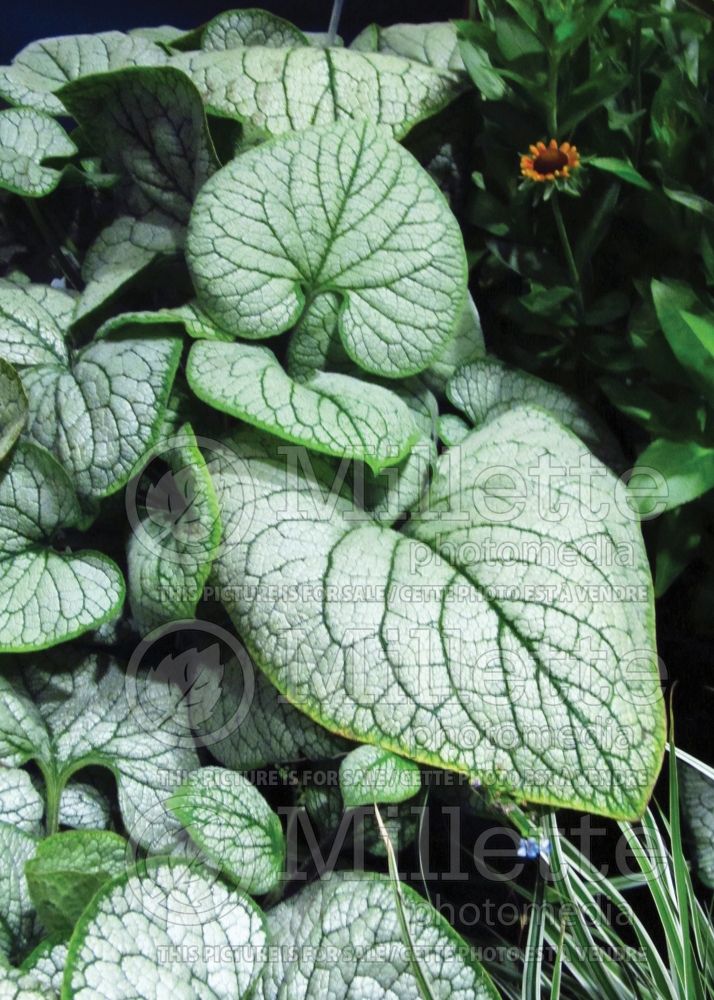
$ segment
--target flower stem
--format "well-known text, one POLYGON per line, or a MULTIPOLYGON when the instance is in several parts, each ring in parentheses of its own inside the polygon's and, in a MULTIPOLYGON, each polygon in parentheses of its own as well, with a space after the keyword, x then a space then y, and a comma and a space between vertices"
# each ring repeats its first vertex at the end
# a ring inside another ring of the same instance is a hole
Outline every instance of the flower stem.
POLYGON ((344 0, 334 0, 328 30, 327 45, 332 46, 335 44, 344 2, 344 0))
POLYGON ((571 281, 576 297, 580 318, 582 319, 584 312, 584 304, 580 277, 566 229, 559 201, 558 192, 554 189, 550 200, 553 210, 554 217, 560 240, 566 261, 571 281))

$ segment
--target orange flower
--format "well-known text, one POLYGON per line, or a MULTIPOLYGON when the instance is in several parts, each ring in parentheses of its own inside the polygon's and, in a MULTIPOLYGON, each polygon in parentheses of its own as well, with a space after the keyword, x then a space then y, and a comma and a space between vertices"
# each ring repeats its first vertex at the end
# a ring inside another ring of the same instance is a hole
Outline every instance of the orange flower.
POLYGON ((576 147, 565 141, 559 145, 554 137, 547 146, 543 141, 529 147, 531 155, 522 155, 520 161, 521 173, 525 178, 537 182, 552 182, 558 179, 567 179, 570 175, 570 171, 580 168, 580 156, 576 147))

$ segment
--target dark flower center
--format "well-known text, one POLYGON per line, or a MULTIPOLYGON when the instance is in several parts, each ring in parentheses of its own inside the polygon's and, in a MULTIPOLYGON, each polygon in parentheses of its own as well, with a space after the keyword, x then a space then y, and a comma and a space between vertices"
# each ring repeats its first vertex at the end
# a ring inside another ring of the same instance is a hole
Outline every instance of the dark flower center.
POLYGON ((549 148, 539 153, 534 162, 534 170, 541 174, 548 174, 561 169, 568 164, 568 157, 562 150, 549 148))

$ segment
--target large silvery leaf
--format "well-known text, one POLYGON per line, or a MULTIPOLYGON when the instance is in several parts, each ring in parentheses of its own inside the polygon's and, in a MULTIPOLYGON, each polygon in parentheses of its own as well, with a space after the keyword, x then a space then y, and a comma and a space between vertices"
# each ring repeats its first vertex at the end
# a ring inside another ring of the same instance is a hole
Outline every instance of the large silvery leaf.
POLYGON ((184 424, 175 436, 161 442, 159 452, 168 469, 159 482, 151 486, 146 505, 146 517, 132 518, 132 532, 127 545, 128 580, 130 605, 139 630, 144 633, 167 622, 193 617, 220 540, 220 518, 217 501, 209 472, 191 427, 184 424))
POLYGON ((78 501, 67 474, 46 451, 28 442, 20 442, 0 472, 0 652, 44 649, 95 628, 115 615, 124 601, 124 582, 118 567, 105 555, 92 551, 73 552, 56 538, 61 529, 79 526, 82 516, 78 501))
POLYGON ((299 381, 305 381, 319 371, 326 370, 345 373, 354 370, 354 364, 346 353, 340 338, 339 329, 340 296, 334 292, 328 291, 314 297, 292 332, 286 355, 286 368, 291 377, 299 381))
POLYGON ((0 821, 0 920, 11 936, 11 947, 21 949, 27 942, 31 936, 34 920, 34 908, 30 896, 24 869, 27 861, 34 855, 37 844, 36 838, 3 821, 0 821))
POLYGON ((140 310, 121 313, 106 320, 97 332, 96 340, 131 327, 149 328, 155 325, 166 326, 179 326, 191 339, 198 339, 230 341, 232 337, 217 328, 207 316, 198 307, 194 301, 190 301, 180 306, 170 307, 153 310, 140 310))
POLYGON ((46 988, 41 981, 33 972, 13 968, 3 970, 5 978, 0 983, 0 1000, 56 1000, 58 994, 46 988))
POLYGON ((35 284, 16 285, 6 281, 0 281, 0 321, 2 325, 2 340, 0 344, 0 356, 15 367, 39 364, 66 364, 69 357, 65 336, 71 322, 76 302, 75 298, 66 292, 43 285, 35 284))
POLYGON ((325 496, 325 486, 270 457, 244 451, 250 482, 233 482, 229 469, 217 492, 242 497, 241 509, 223 509, 224 531, 235 540, 215 561, 213 574, 227 608, 258 665, 297 706, 333 730, 423 762, 462 772, 528 800, 630 818, 640 815, 659 769, 664 743, 664 718, 656 664, 652 587, 643 544, 624 486, 586 451, 580 441, 544 412, 517 406, 442 455, 424 504, 402 533, 359 519, 348 496, 325 496), (542 486, 550 458, 557 455, 556 488, 542 486), (580 482, 587 469, 587 491, 580 482), (235 519, 244 527, 238 538, 235 519))
POLYGON ((433 391, 443 392, 448 381, 460 367, 485 356, 484 339, 479 315, 472 297, 468 295, 462 314, 454 334, 437 357, 421 376, 424 381, 433 391))
POLYGON ((102 830, 109 827, 111 818, 111 804, 106 796, 92 785, 82 781, 71 779, 62 791, 59 809, 59 826, 80 830, 102 830))
POLYGON ((352 808, 370 805, 374 803, 401 803, 415 796, 421 790, 421 773, 419 768, 414 762, 374 746, 364 745, 350 752, 341 762, 339 772, 340 791, 346 808, 352 808))
POLYGON ((476 427, 520 404, 532 404, 547 410, 566 427, 579 436, 598 457, 609 465, 616 467, 620 454, 619 447, 606 426, 591 410, 561 388, 523 371, 511 368, 496 358, 489 357, 480 359, 458 369, 447 385, 446 393, 450 401, 467 416, 476 427))
POLYGON ((466 260, 459 226, 434 183, 405 150, 370 125, 337 125, 283 137, 243 154, 214 175, 198 194, 189 228, 187 258, 201 306, 222 329, 250 338, 268 338, 297 324, 315 296, 330 289, 343 297, 338 323, 342 342, 350 357, 368 371, 392 377, 414 373, 426 367, 450 338, 461 312, 466 292, 466 260))
POLYGON ((167 997, 238 998, 247 996, 263 966, 267 941, 262 914, 249 898, 213 879, 209 873, 177 861, 141 865, 138 871, 108 884, 95 897, 80 920, 71 939, 62 996, 70 1000, 124 1000, 128 997, 157 1000, 167 997))
POLYGON ((683 810, 693 842, 697 874, 702 883, 709 888, 714 888, 714 783, 692 766, 682 763, 679 768, 681 781, 683 810))
MULTIPOLYGON (((327 369, 346 373, 352 371, 354 367, 341 344, 338 326, 340 299, 334 292, 325 292, 315 298, 292 333, 286 359, 287 371, 296 379, 305 380, 318 371, 327 369)), ((454 333, 429 366, 420 373, 420 380, 433 391, 442 393, 447 382, 459 367, 484 356, 485 349, 479 316, 472 298, 469 294, 454 333)))
POLYGON ((346 119, 365 119, 385 126, 398 138, 403 137, 415 123, 435 113, 456 97, 464 87, 459 74, 437 70, 394 56, 358 52, 336 48, 298 47, 281 49, 253 46, 225 51, 186 53, 173 57, 172 63, 190 76, 203 98, 208 110, 219 115, 243 121, 254 129, 274 136, 296 130, 346 119))
POLYGON ((65 965, 68 951, 67 944, 54 938, 46 938, 27 956, 22 965, 21 970, 36 983, 36 988, 40 991, 46 991, 47 997, 53 1000, 60 995, 65 965))
POLYGON ((2 766, 0 770, 0 816, 3 822, 11 825, 27 833, 37 835, 40 831, 40 824, 44 811, 44 804, 28 773, 20 768, 2 766))
POLYGON ((201 31, 201 48, 205 50, 223 50, 239 48, 246 46, 262 46, 276 48, 305 45, 309 44, 308 38, 296 27, 288 21, 265 10, 249 8, 225 11, 208 22, 201 31))
POLYGON ((25 423, 27 411, 27 399, 20 379, 14 368, 4 359, 0 358, 0 461, 4 458, 22 431, 25 423))
POLYGON ((84 319, 95 310, 107 304, 152 265, 158 258, 176 256, 183 246, 184 228, 158 212, 151 212, 141 218, 122 215, 101 232, 86 254, 82 269, 82 276, 86 285, 76 306, 76 320, 84 319))
POLYGON ((98 34, 57 37, 32 42, 17 55, 10 66, 0 67, 0 95, 12 104, 23 105, 55 115, 65 115, 63 102, 54 94, 65 84, 86 75, 105 72, 130 65, 163 65, 168 59, 163 49, 149 40, 116 32, 107 32, 98 34))
POLYGON ((351 47, 355 51, 378 52, 400 56, 441 70, 463 70, 464 66, 459 50, 456 28, 452 22, 434 22, 418 24, 396 24, 386 27, 371 25, 364 29, 352 42, 351 47))
POLYGON ((129 478, 138 462, 156 438, 181 353, 181 342, 177 338, 157 336, 151 338, 106 340, 95 342, 78 352, 72 365, 41 364, 23 369, 21 374, 29 405, 27 434, 54 454, 71 476, 79 496, 98 498, 116 492, 129 478))
POLYGON ((73 831, 54 834, 39 842, 33 857, 26 863, 25 872, 30 894, 40 921, 49 933, 69 937, 80 915, 95 893, 104 883, 124 872, 132 860, 128 842, 110 830, 73 831))
POLYGON ((375 475, 364 468, 355 466, 353 480, 353 493, 372 518, 384 524, 392 524, 415 506, 423 495, 430 478, 437 456, 435 441, 438 412, 438 405, 432 393, 416 379, 395 383, 394 388, 409 408, 420 435, 408 455, 399 465, 384 469, 375 475))
POLYGON ((196 193, 217 165, 200 96, 184 74, 172 67, 135 67, 112 73, 85 78, 63 88, 61 98, 70 112, 79 122, 84 133, 108 166, 125 177, 129 183, 126 195, 130 210, 139 215, 154 209, 179 224, 186 223, 196 193))
POLYGON ((120 809, 128 832, 157 850, 171 845, 179 825, 164 811, 164 801, 181 781, 181 774, 198 767, 197 755, 186 743, 189 722, 179 688, 136 677, 131 698, 127 690, 125 669, 111 657, 90 654, 69 668, 65 664, 68 657, 57 654, 54 659, 20 660, 0 678, 0 762, 11 766, 35 760, 43 774, 48 800, 48 830, 56 830, 59 795, 72 774, 87 765, 103 765, 116 777, 120 809), (157 712, 163 711, 163 722, 150 731, 142 727, 135 699, 150 699, 157 712))
POLYGON ((233 657, 225 664, 206 662, 205 669, 208 673, 206 689, 220 689, 220 698, 215 698, 208 712, 199 704, 191 712, 191 721, 198 738, 207 734, 221 733, 220 738, 210 739, 210 753, 224 765, 237 771, 247 771, 279 763, 286 763, 306 759, 330 758, 346 750, 351 744, 322 727, 287 702, 265 676, 251 665, 253 684, 249 710, 244 714, 237 726, 230 722, 237 717, 246 695, 245 673, 241 665, 233 657))
POLYGON ((266 893, 277 885, 283 872, 285 853, 285 841, 280 820, 257 789, 242 774, 219 767, 203 767, 191 774, 187 782, 176 791, 168 802, 168 806, 206 856, 232 881, 253 895, 266 893))
POLYGON ((308 382, 298 384, 287 375, 271 350, 255 345, 201 341, 193 345, 187 366, 187 378, 193 391, 208 404, 286 440, 330 455, 365 461, 374 471, 400 462, 414 443, 418 433, 407 408, 397 395, 384 388, 342 374, 318 373, 308 382))
POLYGON ((45 160, 71 157, 77 150, 62 127, 52 119, 29 108, 17 108, 0 111, 0 188, 22 196, 35 198, 47 195, 55 189, 61 177, 61 170, 44 164, 45 160))
POLYGON ((348 1000, 359 997, 387 997, 397 1000, 422 1000, 424 994, 412 967, 415 960, 435 1000, 495 1000, 499 996, 485 971, 476 962, 465 957, 469 951, 454 930, 425 900, 407 886, 400 887, 410 941, 405 941, 395 905, 394 888, 387 879, 369 873, 351 872, 336 874, 305 889, 269 912, 267 920, 269 938, 274 944, 295 946, 297 958, 276 947, 260 980, 258 994, 264 1000, 288 997, 292 1000, 348 1000))

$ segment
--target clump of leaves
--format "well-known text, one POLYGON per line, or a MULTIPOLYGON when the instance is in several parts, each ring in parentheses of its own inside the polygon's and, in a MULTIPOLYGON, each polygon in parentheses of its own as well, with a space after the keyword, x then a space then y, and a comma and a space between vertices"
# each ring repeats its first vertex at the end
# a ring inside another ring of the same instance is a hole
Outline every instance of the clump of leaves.
MULTIPOLYGON (((17 995, 72 998, 187 996, 496 996, 492 979, 440 912, 397 878, 390 830, 413 842, 425 767, 484 785, 498 801, 589 811, 625 822, 643 815, 660 768, 666 735, 654 636, 654 593, 635 502, 622 477, 621 447, 604 420, 572 391, 486 355, 477 304, 514 324, 514 354, 524 360, 524 337, 548 338, 525 367, 542 371, 545 357, 572 373, 576 358, 615 357, 613 324, 640 298, 642 365, 670 363, 653 323, 666 314, 678 371, 707 379, 704 294, 664 283, 645 289, 639 272, 606 295, 584 271, 629 184, 674 212, 704 212, 684 180, 657 189, 639 103, 622 109, 624 35, 642 29, 633 87, 666 49, 655 26, 628 6, 537 3, 479 4, 479 19, 463 24, 371 26, 348 47, 255 9, 230 11, 188 34, 172 28, 57 38, 31 44, 0 72, 0 237, 0 537, 0 765, 0 962, 17 995), (371 871, 350 868, 293 892, 280 806, 240 772, 296 762, 339 770, 339 784, 321 798, 300 787, 289 806, 308 805, 328 836, 336 813, 386 803, 397 813, 371 826, 371 871), (569 133, 597 109, 601 141, 588 167, 598 208, 579 248, 569 245, 560 192, 586 169, 571 149, 549 153, 560 173, 537 187, 552 206, 567 270, 532 238, 533 196, 510 181, 537 111, 552 132, 569 133), (463 215, 464 121, 478 122, 477 196, 463 215), (588 81, 571 57, 584 46, 594 47, 588 81), (555 104, 572 71, 570 104, 555 104)), ((658 157, 666 177, 692 168, 661 133, 658 157)), ((672 45, 694 15, 667 29, 672 45)), ((694 499, 689 478, 679 501, 694 499)))
MULTIPOLYGON (((525 368, 558 381, 598 407, 612 407, 637 474, 631 485, 658 482, 660 498, 651 530, 657 596, 661 596, 692 562, 695 596, 687 610, 699 630, 711 627, 707 607, 713 572, 711 493, 714 483, 711 374, 714 347, 713 256, 714 195, 709 158, 711 68, 714 51, 711 4, 612 2, 481 0, 476 20, 458 23, 462 57, 481 94, 479 135, 473 147, 469 241, 498 351, 525 368), (515 154, 551 137, 577 147, 580 167, 550 184, 534 171, 520 178, 513 169, 515 154)), ((643 515, 653 516, 652 499, 642 504, 643 515)))

